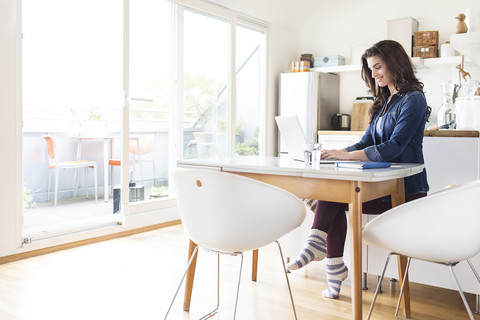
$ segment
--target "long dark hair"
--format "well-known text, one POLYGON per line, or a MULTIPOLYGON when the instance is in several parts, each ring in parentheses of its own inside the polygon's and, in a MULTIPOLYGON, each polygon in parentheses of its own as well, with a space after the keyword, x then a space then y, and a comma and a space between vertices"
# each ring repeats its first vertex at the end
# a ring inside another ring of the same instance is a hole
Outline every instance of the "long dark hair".
POLYGON ((369 110, 370 122, 379 111, 384 103, 383 96, 391 94, 387 86, 383 87, 379 87, 376 83, 368 66, 367 59, 374 56, 379 57, 392 77, 396 90, 401 91, 410 91, 417 90, 423 92, 423 83, 418 80, 415 75, 415 69, 410 58, 405 51, 401 44, 393 40, 383 40, 378 42, 364 52, 362 56, 362 67, 361 76, 374 98, 374 102, 369 110))

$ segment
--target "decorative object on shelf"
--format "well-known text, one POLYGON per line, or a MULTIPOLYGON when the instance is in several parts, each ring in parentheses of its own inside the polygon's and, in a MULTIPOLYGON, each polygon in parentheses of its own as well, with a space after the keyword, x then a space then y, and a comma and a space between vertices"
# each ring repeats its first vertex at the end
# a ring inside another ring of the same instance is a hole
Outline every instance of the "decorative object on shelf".
POLYGON ((314 57, 314 66, 315 68, 319 67, 334 66, 344 65, 345 63, 345 59, 343 56, 337 55, 332 55, 328 56, 318 56, 314 57))
POLYGON ((456 55, 456 51, 450 43, 450 41, 446 41, 445 43, 440 46, 440 57, 444 58, 448 57, 452 57, 456 55))
POLYGON ((413 50, 413 57, 428 58, 434 58, 438 57, 438 46, 430 46, 426 47, 414 47, 413 50))
POLYGON ((313 54, 302 54, 300 60, 301 61, 305 61, 309 63, 308 68, 309 66, 309 68, 314 66, 314 61, 313 54))
POLYGON ((480 130, 480 95, 480 81, 476 80, 469 80, 466 84, 462 85, 461 95, 463 96, 456 99, 458 123, 458 129, 467 130, 480 130))
POLYGON ((442 82, 442 91, 443 97, 442 104, 438 112, 437 119, 438 129, 455 129, 457 124, 456 121, 456 112, 455 105, 453 102, 454 84, 449 80, 442 82))
POLYGON ((458 20, 458 22, 456 28, 456 34, 466 33, 468 32, 468 28, 465 22, 464 21, 466 17, 465 14, 461 13, 456 17, 454 18, 458 20))
POLYGON ((464 57, 462 54, 462 60, 461 64, 457 65, 456 67, 459 71, 459 83, 461 86, 462 80, 461 81, 462 77, 466 83, 467 79, 467 76, 470 80, 471 76, 470 73, 464 70, 464 57))
POLYGON ((416 31, 418 32, 414 32, 414 42, 415 46, 425 47, 430 46, 434 46, 438 45, 439 41, 439 32, 437 31, 416 31))
POLYGON ((414 33, 414 40, 413 57, 429 58, 433 58, 438 57, 439 33, 438 31, 418 31, 414 33))
POLYGON ((290 72, 306 72, 310 71, 310 62, 306 61, 293 61, 291 64, 291 68, 290 72))

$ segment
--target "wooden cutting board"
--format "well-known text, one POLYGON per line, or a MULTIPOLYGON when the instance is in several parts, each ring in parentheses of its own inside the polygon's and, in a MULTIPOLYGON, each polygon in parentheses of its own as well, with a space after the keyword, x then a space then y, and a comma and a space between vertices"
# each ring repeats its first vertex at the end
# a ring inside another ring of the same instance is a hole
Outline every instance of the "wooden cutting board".
POLYGON ((368 100, 364 100, 366 101, 361 100, 363 101, 358 101, 354 103, 351 121, 351 130, 354 131, 364 131, 368 128, 369 122, 369 118, 368 111, 373 102, 374 101, 368 100))

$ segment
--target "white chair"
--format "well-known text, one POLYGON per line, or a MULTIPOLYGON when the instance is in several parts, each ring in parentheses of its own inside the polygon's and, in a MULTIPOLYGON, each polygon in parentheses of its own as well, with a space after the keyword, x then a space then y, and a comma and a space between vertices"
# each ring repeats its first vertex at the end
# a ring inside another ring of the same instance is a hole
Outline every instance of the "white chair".
MULTIPOLYGON (((88 199, 88 185, 87 181, 86 172, 88 168, 92 168, 94 177, 95 200, 98 201, 97 170, 97 166, 96 162, 87 160, 80 160, 61 162, 58 159, 56 155, 56 146, 55 141, 52 136, 46 135, 41 137, 46 141, 47 145, 47 149, 49 162, 49 174, 48 183, 47 200, 50 200, 51 173, 54 168, 55 170, 55 187, 54 202, 54 206, 57 206, 58 191, 59 177, 59 173, 60 169, 77 169, 81 168, 85 169, 85 177, 86 195, 88 199)), ((74 191, 74 197, 76 197, 77 185, 77 175, 75 172, 74 191)))
POLYGON ((410 262, 412 258, 445 265, 449 268, 470 318, 474 319, 466 300, 453 268, 461 261, 466 260, 480 284, 480 278, 473 265, 469 259, 480 252, 480 233, 478 229, 480 222, 480 179, 463 185, 451 188, 413 201, 394 208, 380 215, 366 225, 363 231, 363 238, 366 243, 392 252, 388 256, 371 305, 367 320, 371 316, 379 288, 392 253, 409 257, 407 263, 406 269, 395 314, 397 317, 410 262))
MULTIPOLYGON (((199 247, 218 254, 241 255, 241 261, 233 317, 235 319, 243 260, 243 252, 257 249, 275 241, 277 242, 280 253, 280 260, 283 266, 295 318, 296 312, 280 245, 276 240, 301 224, 305 217, 306 211, 302 202, 294 195, 280 188, 252 179, 233 174, 221 172, 204 170, 176 170, 173 175, 174 183, 183 226, 189 238, 197 244, 189 262, 185 273, 179 285, 165 317, 166 319, 193 259, 197 253, 199 247)), ((219 307, 218 300, 219 284, 217 281, 217 307, 207 314, 203 319, 216 313, 219 307)))

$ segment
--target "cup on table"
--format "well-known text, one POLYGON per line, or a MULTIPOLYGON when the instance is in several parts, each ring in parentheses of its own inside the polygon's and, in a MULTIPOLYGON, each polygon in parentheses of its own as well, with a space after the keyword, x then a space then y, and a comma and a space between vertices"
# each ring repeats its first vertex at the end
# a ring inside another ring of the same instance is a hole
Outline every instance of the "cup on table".
POLYGON ((321 150, 322 144, 318 143, 317 143, 313 145, 313 149, 311 153, 311 161, 312 165, 320 165, 321 159, 321 150))
POLYGON ((304 145, 304 160, 305 164, 311 164, 312 162, 312 152, 314 148, 314 144, 313 144, 308 143, 304 145))

